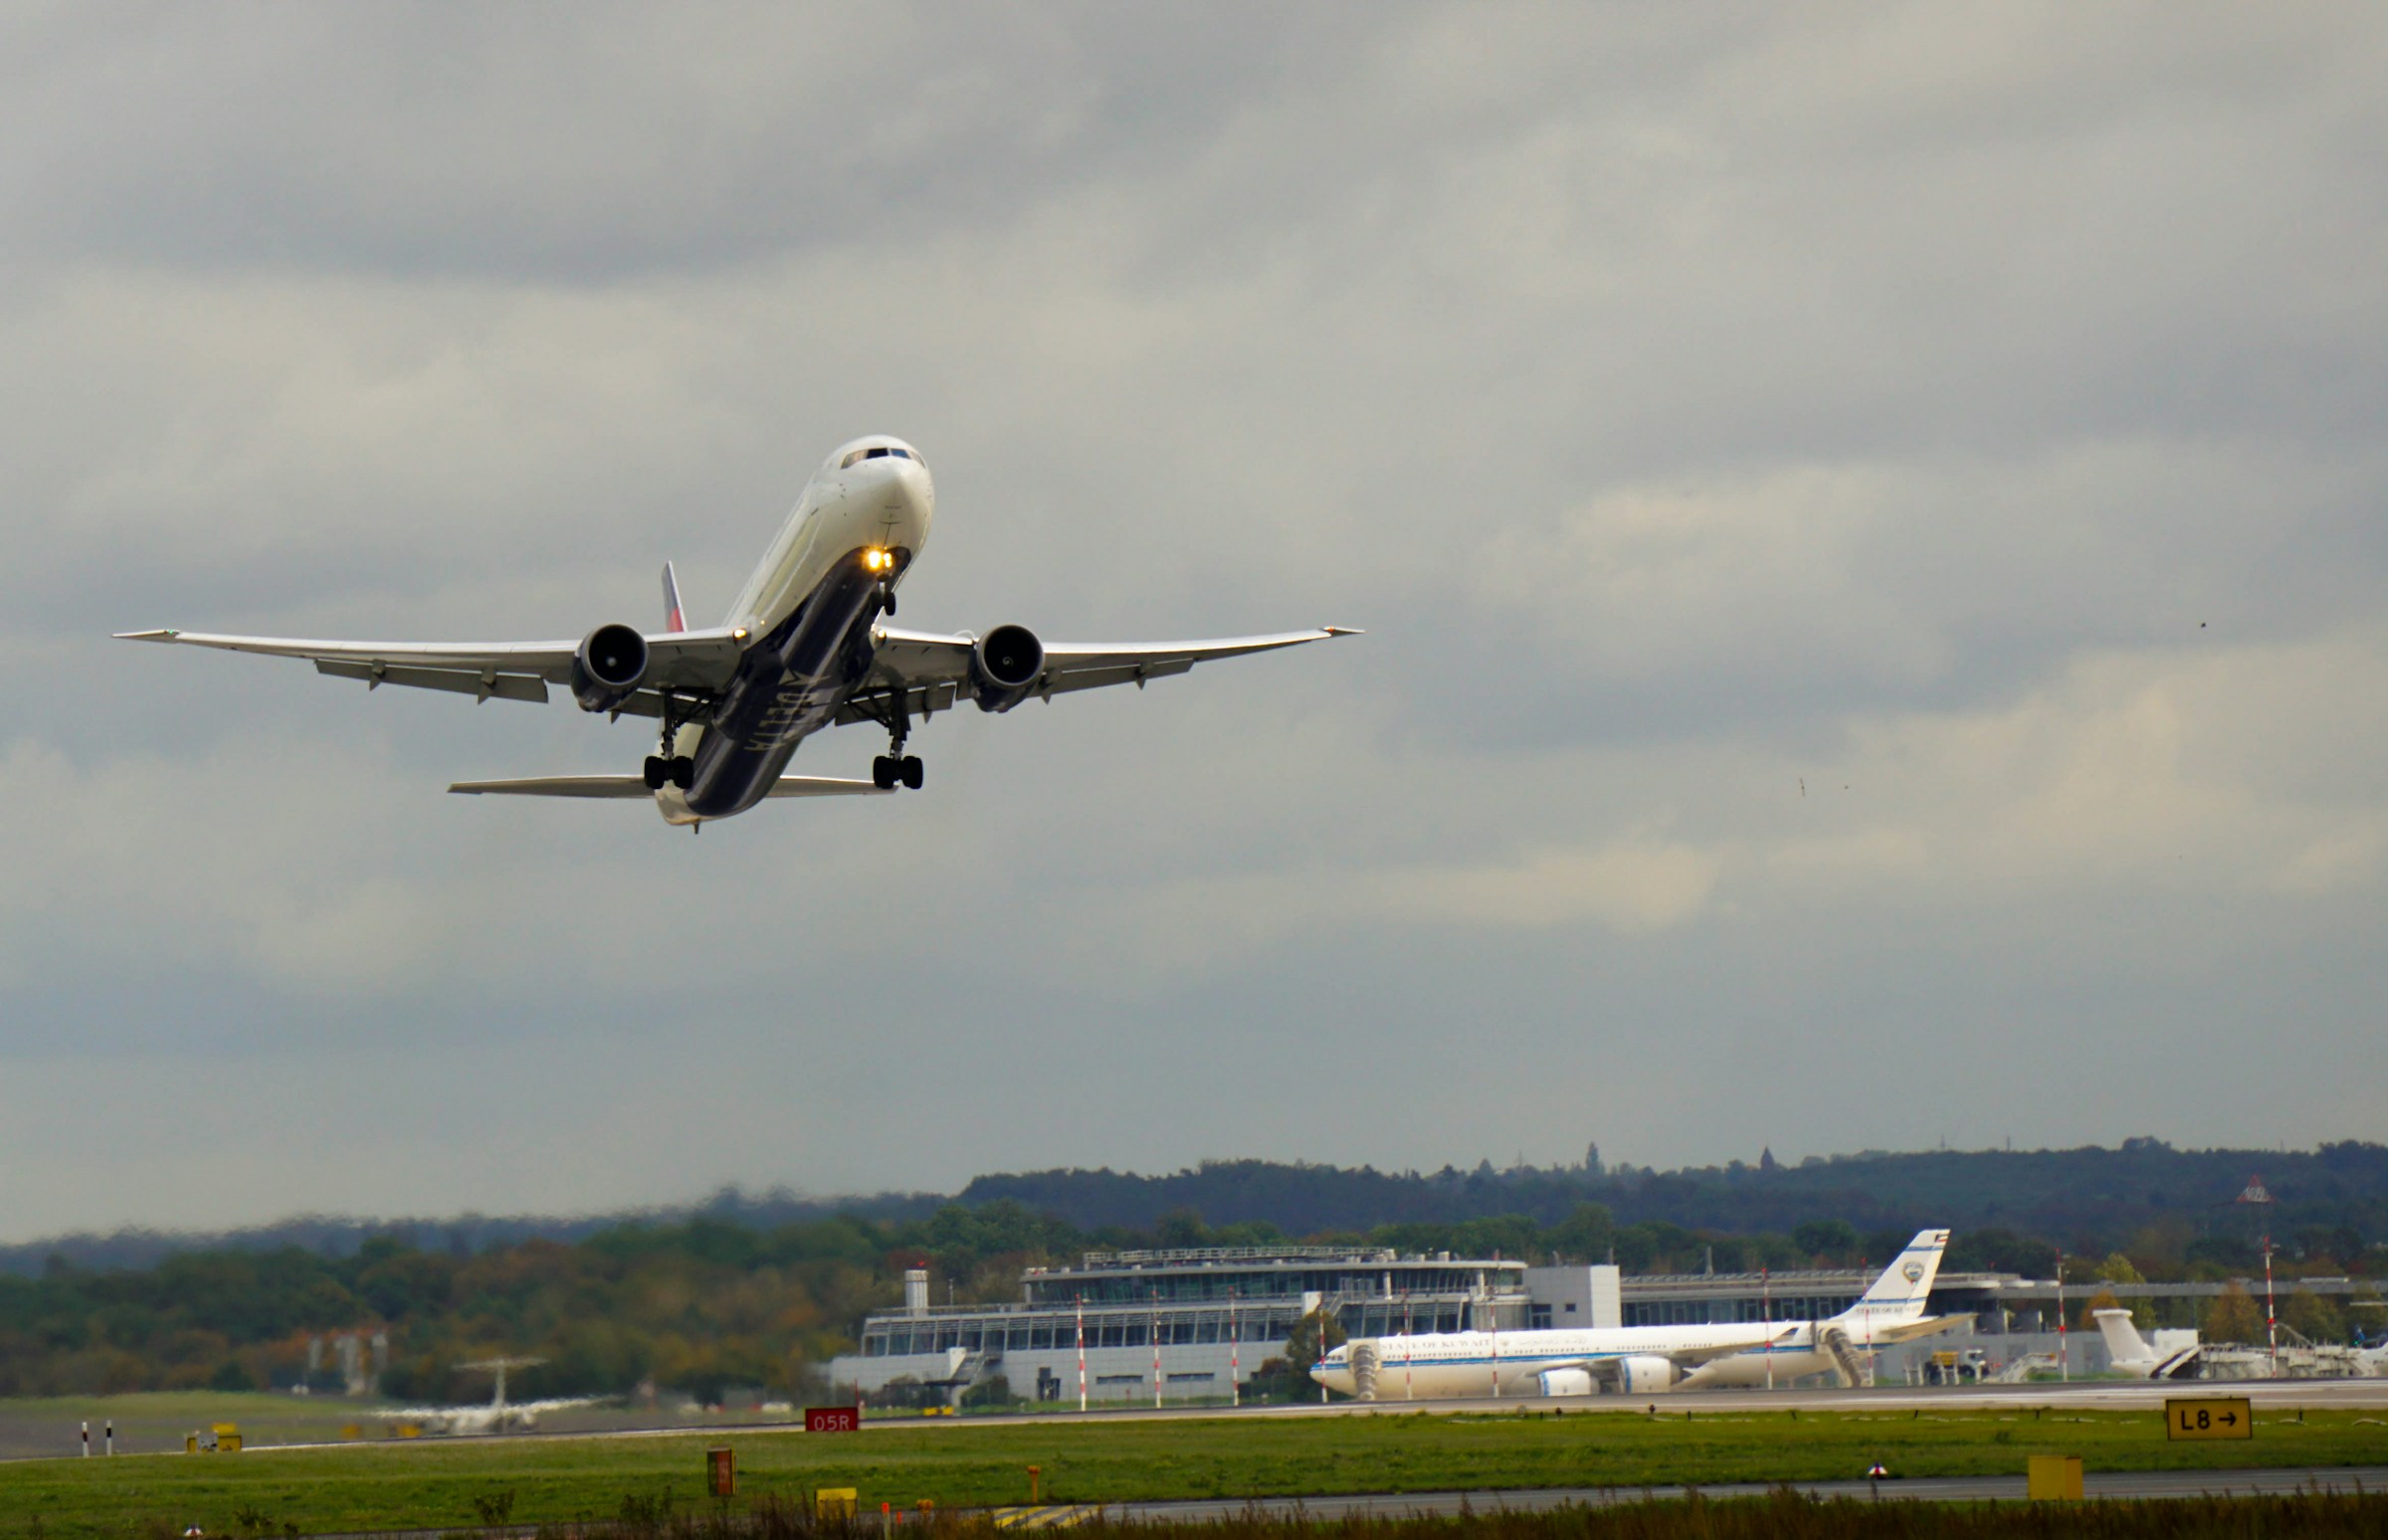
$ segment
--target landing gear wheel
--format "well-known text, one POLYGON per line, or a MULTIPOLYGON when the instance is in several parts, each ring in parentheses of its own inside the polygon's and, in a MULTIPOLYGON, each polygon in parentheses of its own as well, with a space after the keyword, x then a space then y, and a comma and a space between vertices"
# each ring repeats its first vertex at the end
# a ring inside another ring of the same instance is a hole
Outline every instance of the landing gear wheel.
POLYGON ((922 787, 924 776, 922 761, 917 756, 904 756, 897 763, 897 769, 902 785, 907 789, 918 790, 922 787))
POLYGON ((693 788, 696 770, 693 758, 688 756, 679 756, 669 760, 669 779, 674 786, 685 791, 693 788))
POLYGON ((896 593, 892 585, 883 582, 878 589, 878 602, 881 612, 890 618, 896 615, 897 606, 896 593))
POLYGON ((896 788, 900 775, 899 762, 889 755, 874 758, 872 769, 873 784, 879 791, 891 791, 896 788))
POLYGON ((643 777, 646 787, 651 791, 660 790, 671 777, 670 767, 667 761, 658 756, 649 756, 644 760, 643 777))

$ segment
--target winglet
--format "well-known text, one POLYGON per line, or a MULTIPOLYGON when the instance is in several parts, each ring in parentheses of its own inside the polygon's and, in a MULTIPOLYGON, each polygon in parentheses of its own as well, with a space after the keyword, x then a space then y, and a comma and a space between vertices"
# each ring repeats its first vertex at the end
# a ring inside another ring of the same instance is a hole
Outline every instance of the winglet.
POLYGON ((1334 626, 1325 626, 1320 629, 1329 637, 1366 635, 1366 631, 1359 629, 1334 626))
POLYGON ((137 640, 157 642, 173 642, 179 638, 179 632, 172 629, 156 629, 152 630, 113 634, 111 639, 124 640, 137 640))
POLYGON ((672 633, 685 632, 686 627, 684 610, 673 565, 668 560, 664 565, 662 573, 662 585, 666 611, 666 631, 672 633))

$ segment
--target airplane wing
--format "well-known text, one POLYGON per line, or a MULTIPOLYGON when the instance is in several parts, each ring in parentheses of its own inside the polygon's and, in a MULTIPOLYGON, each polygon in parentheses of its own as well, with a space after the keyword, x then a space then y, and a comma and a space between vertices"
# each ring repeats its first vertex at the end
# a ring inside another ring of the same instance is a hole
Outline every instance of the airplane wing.
MULTIPOLYGON (((1114 684, 1136 683, 1189 671, 1198 663, 1266 652, 1360 633, 1340 626, 1237 638, 1176 642, 1113 644, 1045 644, 1045 669, 1028 694, 1049 700, 1054 694, 1114 684)), ((907 715, 920 716, 949 708, 965 695, 975 637, 917 632, 889 627, 881 629, 881 644, 871 675, 838 717, 838 722, 882 721, 889 705, 900 697, 907 715)))
MULTIPOLYGON (((118 634, 119 639, 182 645, 311 661, 320 674, 362 680, 371 688, 385 683, 448 690, 477 696, 545 702, 548 684, 567 684, 579 642, 462 643, 359 642, 230 636, 162 629, 118 634)), ((651 659, 647 684, 621 708, 629 714, 661 715, 661 688, 685 689, 707 697, 722 688, 734 674, 744 638, 735 630, 716 628, 700 631, 662 632, 646 636, 651 659)), ((680 715, 695 717, 684 701, 680 715)))
MULTIPOLYGON (((483 794, 597 799, 652 799, 655 793, 640 776, 602 775, 570 775, 452 783, 448 791, 458 794, 483 794)), ((772 798, 854 795, 889 795, 871 781, 783 775, 765 795, 772 798)))

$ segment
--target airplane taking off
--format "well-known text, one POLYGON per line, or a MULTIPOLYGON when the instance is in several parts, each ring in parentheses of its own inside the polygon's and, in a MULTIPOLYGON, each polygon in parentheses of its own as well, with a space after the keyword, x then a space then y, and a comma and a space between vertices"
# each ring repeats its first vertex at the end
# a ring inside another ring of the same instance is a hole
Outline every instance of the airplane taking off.
POLYGON ((1675 1390, 1765 1384, 1770 1360, 1773 1380, 1784 1384, 1806 1375, 1832 1371, 1846 1384, 1856 1383, 1859 1354, 1872 1347, 1943 1331, 1954 1321, 1923 1313, 1950 1233, 1921 1231, 1851 1308, 1825 1321, 1715 1324, 1429 1334, 1358 1340, 1337 1347, 1309 1372, 1317 1384, 1360 1400, 1431 1399, 1502 1395, 1578 1396, 1607 1392, 1641 1395, 1675 1390))
POLYGON ((1001 713, 1029 698, 1185 673, 1196 664, 1356 634, 1336 627, 1210 641, 1108 645, 1047 644, 1025 626, 1001 624, 982 636, 905 631, 882 623, 896 611, 896 589, 926 541, 934 506, 933 481, 917 451, 899 439, 873 435, 839 447, 811 479, 789 517, 718 628, 686 630, 674 570, 664 567, 665 630, 649 635, 620 622, 599 626, 578 643, 425 644, 256 638, 161 630, 117 634, 120 638, 306 659, 326 675, 543 703, 550 684, 563 685, 585 711, 658 718, 660 745, 639 776, 583 775, 455 783, 452 793, 593 798, 653 798, 668 824, 693 826, 743 812, 770 797, 881 794, 923 785, 922 764, 904 748, 914 724, 964 701, 1001 713), (868 781, 784 775, 785 766, 806 737, 829 726, 875 722, 891 736, 868 781))

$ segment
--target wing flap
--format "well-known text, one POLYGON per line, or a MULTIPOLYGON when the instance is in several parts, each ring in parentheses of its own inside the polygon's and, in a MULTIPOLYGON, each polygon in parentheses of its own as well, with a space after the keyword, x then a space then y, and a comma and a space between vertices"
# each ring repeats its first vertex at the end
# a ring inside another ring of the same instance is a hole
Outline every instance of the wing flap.
POLYGON ((316 658, 314 667, 323 674, 364 680, 371 687, 387 684, 431 688, 474 694, 481 700, 494 697, 544 703, 548 693, 546 680, 535 674, 490 672, 478 674, 461 670, 397 667, 332 658, 316 658))
POLYGON ((835 719, 836 725, 846 725, 865 721, 884 722, 899 693, 905 718, 919 720, 953 707, 959 698, 957 682, 941 681, 935 683, 901 689, 877 689, 864 691, 850 698, 840 709, 835 719))

